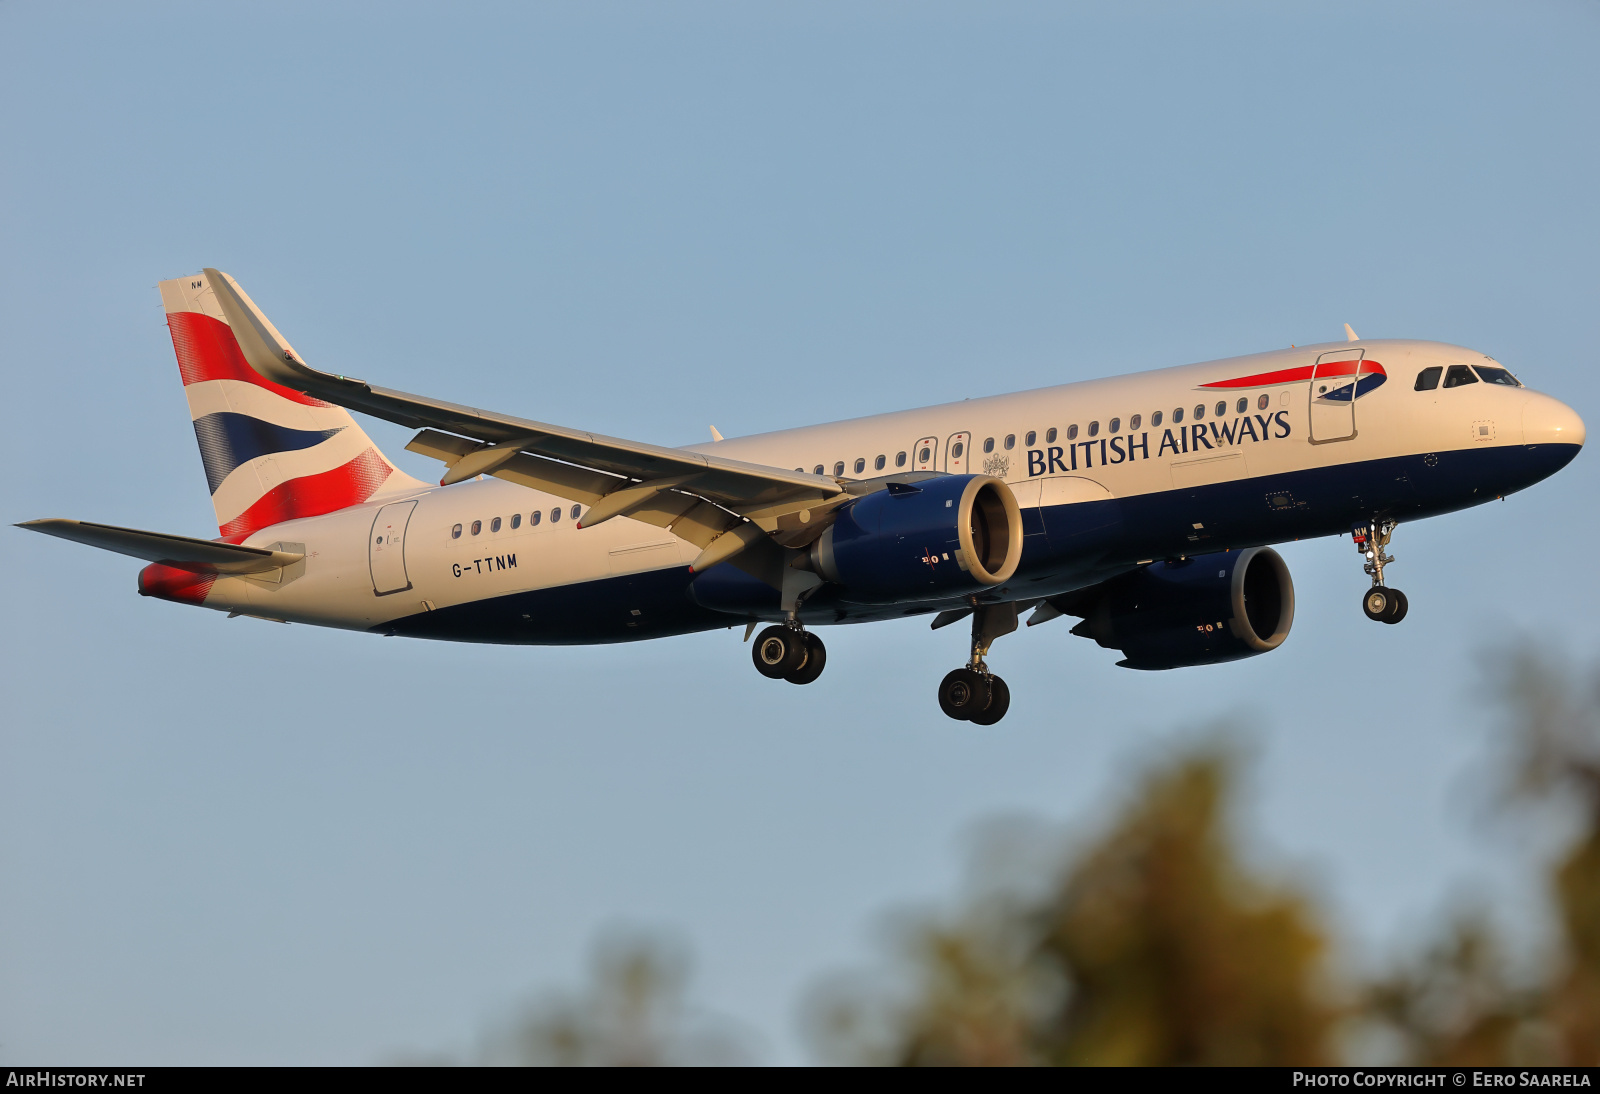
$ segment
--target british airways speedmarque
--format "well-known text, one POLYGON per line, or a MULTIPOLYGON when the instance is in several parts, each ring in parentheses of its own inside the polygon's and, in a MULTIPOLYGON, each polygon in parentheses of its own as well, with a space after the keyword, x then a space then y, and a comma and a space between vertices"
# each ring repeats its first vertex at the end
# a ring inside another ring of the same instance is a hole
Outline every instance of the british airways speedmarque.
POLYGON ((988 725, 1005 716, 1010 690, 985 662, 997 637, 1066 615, 1081 619, 1071 632, 1122 652, 1126 668, 1162 669, 1218 663, 1272 651, 1288 637, 1294 614, 1293 582, 1271 543, 1350 532, 1370 578, 1361 607, 1374 622, 1396 624, 1407 614, 1406 596, 1386 583, 1387 548, 1397 524, 1490 501, 1545 479, 1574 459, 1586 435, 1579 415, 1477 350, 1419 340, 1347 340, 745 437, 675 450, 428 399, 309 367, 230 276, 213 269, 159 285, 221 535, 207 540, 53 518, 22 526, 143 559, 140 593, 228 613, 419 638, 514 644, 627 642, 745 623, 757 671, 771 679, 806 685, 822 674, 826 650, 812 627, 931 614, 934 628, 970 619, 969 659, 938 684, 939 706, 951 717, 988 725), (406 447, 446 465, 437 487, 398 471, 350 416, 352 409, 420 430, 406 447))

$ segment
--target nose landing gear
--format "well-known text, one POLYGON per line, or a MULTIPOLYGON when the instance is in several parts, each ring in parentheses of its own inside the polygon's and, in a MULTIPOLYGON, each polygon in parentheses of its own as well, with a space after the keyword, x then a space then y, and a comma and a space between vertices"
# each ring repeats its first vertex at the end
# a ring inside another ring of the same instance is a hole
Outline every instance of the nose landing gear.
POLYGON ((1008 711, 1010 699, 1009 689, 1003 679, 990 672, 985 662, 986 654, 995 639, 1017 629, 1017 606, 1013 603, 975 606, 972 617, 971 659, 968 664, 947 674, 938 687, 938 699, 941 710, 953 719, 970 721, 978 725, 991 725, 1000 721, 1008 711))
POLYGON ((752 650, 752 658, 758 672, 771 679, 783 679, 795 684, 809 684, 821 675, 826 663, 826 649, 820 638, 796 625, 771 625, 758 635, 752 650))
POLYGON ((1408 603, 1405 594, 1399 590, 1386 587, 1384 583, 1384 566, 1396 560, 1385 552, 1397 523, 1393 519, 1373 520, 1352 527, 1352 538, 1356 547, 1365 556, 1364 570, 1372 579, 1372 587, 1363 595, 1363 611, 1370 620, 1390 624, 1398 623, 1407 615, 1408 603))

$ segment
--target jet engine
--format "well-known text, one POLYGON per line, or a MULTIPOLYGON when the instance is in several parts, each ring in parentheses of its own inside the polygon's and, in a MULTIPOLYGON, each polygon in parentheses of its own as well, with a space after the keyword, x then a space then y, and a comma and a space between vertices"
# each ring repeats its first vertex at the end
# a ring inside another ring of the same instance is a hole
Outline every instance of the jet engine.
POLYGON ((1267 652, 1280 646, 1290 631, 1294 613, 1294 591, 1287 565, 1273 549, 1261 547, 1192 557, 1178 562, 1157 562, 1052 603, 1068 613, 1085 617, 1071 632, 1123 653, 1122 667, 1153 670, 1221 663, 1267 652))
POLYGON ((975 592, 1004 583, 1013 575, 1021 559, 1023 535, 1020 507, 1010 489, 999 479, 983 475, 949 475, 910 484, 892 484, 845 506, 831 525, 810 547, 805 562, 821 577, 842 586, 844 598, 861 603, 891 603, 929 599, 975 592))

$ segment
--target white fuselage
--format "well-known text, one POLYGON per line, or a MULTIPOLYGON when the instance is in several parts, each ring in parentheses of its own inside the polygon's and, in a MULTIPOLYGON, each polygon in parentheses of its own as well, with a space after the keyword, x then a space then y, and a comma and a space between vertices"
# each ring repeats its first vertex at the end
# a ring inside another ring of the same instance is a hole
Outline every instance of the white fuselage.
MULTIPOLYGON (((1526 389, 1478 383, 1451 389, 1413 390, 1413 379, 1425 367, 1488 363, 1482 353, 1436 342, 1386 340, 1297 348, 792 429, 696 446, 738 460, 859 480, 909 470, 991 474, 1009 484, 1024 511, 1070 512, 1065 507, 1116 499, 1145 515, 1129 524, 1122 553, 1098 558, 1102 571, 1170 553, 1186 539, 1199 552, 1274 541, 1276 510, 1286 511, 1277 540, 1341 531, 1352 518, 1321 499, 1314 515, 1286 484, 1298 481, 1325 485, 1342 469, 1440 453, 1498 450, 1509 460, 1534 445, 1582 444, 1582 422, 1559 401, 1526 389), (1302 370, 1325 354, 1360 350, 1384 368, 1388 380, 1340 408, 1314 404, 1313 379, 1282 380, 1241 387, 1205 386, 1302 370), (1259 498, 1261 516, 1214 534, 1209 525, 1207 488, 1238 487, 1229 497, 1259 498), (1138 541, 1146 524, 1157 542, 1138 541), (1173 541, 1178 525, 1194 530, 1173 541)), ((246 545, 304 551, 305 560, 273 579, 220 577, 206 600, 206 607, 326 626, 379 631, 400 618, 545 590, 581 589, 595 582, 662 571, 685 572, 699 548, 660 528, 621 517, 579 530, 571 502, 491 478, 373 498, 365 505, 260 529, 246 545), (382 525, 394 525, 383 559, 373 553, 382 525)), ((1462 483, 1407 483, 1415 515, 1448 511, 1527 484, 1513 473, 1507 487, 1491 475, 1465 493, 1462 483)), ((1055 575, 1029 594, 1061 592, 1102 572, 1070 566, 1057 549, 1041 571, 1055 575)))

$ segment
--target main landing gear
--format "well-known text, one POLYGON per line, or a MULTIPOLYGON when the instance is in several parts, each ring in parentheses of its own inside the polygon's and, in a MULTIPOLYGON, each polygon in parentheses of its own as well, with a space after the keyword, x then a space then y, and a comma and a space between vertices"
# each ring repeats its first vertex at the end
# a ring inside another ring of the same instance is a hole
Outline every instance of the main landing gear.
POLYGON ((1357 548, 1365 556, 1364 570, 1372 579, 1372 586, 1363 596, 1363 610, 1369 619, 1388 624, 1398 624, 1407 614, 1408 604, 1405 594, 1399 590, 1386 587, 1384 583, 1384 566, 1396 560, 1385 552, 1397 523, 1393 519, 1379 520, 1375 519, 1352 527, 1352 538, 1357 548))
POLYGON ((967 665, 952 671, 944 677, 937 690, 940 709, 949 717, 987 726, 999 722, 1008 711, 1010 699, 1009 689, 1003 679, 990 672, 985 662, 986 654, 995 639, 1017 629, 1017 606, 1013 603, 996 605, 975 605, 972 615, 971 659, 967 665))
POLYGON ((797 623, 769 626, 758 635, 752 650, 752 658, 758 672, 771 679, 783 679, 795 684, 809 684, 821 675, 826 663, 826 648, 819 637, 802 629, 797 623))

